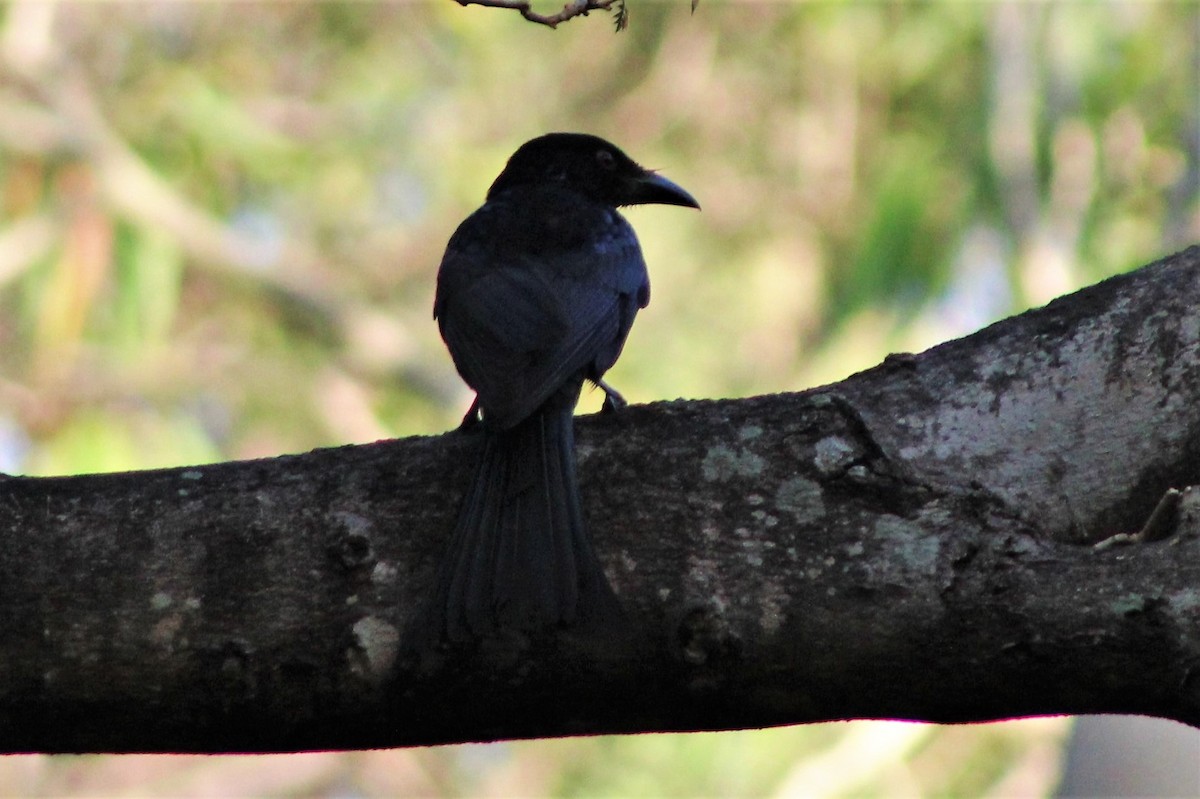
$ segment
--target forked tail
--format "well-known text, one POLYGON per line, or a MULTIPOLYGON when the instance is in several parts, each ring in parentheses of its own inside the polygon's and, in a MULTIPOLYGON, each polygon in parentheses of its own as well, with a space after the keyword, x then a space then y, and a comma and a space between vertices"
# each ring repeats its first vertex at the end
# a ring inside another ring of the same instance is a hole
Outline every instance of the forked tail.
POLYGON ((551 400, 527 419, 507 431, 485 431, 481 454, 472 484, 464 500, 428 609, 416 622, 423 627, 418 636, 465 640, 500 629, 533 630, 585 624, 619 617, 619 606, 592 548, 584 525, 576 476, 573 429, 573 404, 551 400))

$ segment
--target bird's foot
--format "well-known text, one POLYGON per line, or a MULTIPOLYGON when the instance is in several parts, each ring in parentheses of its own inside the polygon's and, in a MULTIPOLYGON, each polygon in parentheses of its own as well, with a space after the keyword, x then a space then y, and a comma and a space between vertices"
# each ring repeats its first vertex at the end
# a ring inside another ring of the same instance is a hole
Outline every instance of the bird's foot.
POLYGON ((601 413, 615 413, 627 407, 628 403, 622 395, 601 379, 597 379, 595 383, 605 394, 605 398, 601 409, 601 413))
POLYGON ((469 432, 475 429, 482 423, 481 410, 479 400, 477 396, 459 425, 458 430, 464 432, 469 432))

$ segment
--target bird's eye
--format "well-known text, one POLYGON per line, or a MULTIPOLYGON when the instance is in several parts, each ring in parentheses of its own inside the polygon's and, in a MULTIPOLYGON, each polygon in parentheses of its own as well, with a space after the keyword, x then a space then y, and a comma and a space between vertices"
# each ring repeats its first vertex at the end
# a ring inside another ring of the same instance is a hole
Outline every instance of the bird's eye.
POLYGON ((610 171, 615 169, 616 163, 615 158, 609 150, 601 149, 596 152, 596 160, 598 164, 603 170, 610 171))

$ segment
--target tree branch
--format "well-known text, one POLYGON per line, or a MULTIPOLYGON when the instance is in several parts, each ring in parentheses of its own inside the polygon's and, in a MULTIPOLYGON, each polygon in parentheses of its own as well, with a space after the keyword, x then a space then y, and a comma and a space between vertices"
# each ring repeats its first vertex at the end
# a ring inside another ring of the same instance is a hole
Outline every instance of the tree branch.
MULTIPOLYGON (((623 3, 616 0, 569 0, 560 11, 554 14, 546 15, 534 11, 529 0, 455 0, 460 6, 477 5, 495 8, 517 9, 526 20, 555 28, 561 23, 578 16, 587 16, 590 11, 599 10, 607 10, 615 3, 622 7, 623 3)), ((624 27, 619 21, 618 30, 624 27)))
POLYGON ((270 751, 370 747, 588 733, 741 728, 855 717, 969 721, 1059 713, 1142 713, 1200 725, 1200 496, 1200 379, 1200 248, 1194 248, 919 355, 900 356, 834 385, 802 393, 734 401, 657 403, 578 423, 581 486, 595 545, 627 614, 621 629, 569 630, 535 639, 511 636, 432 654, 407 651, 400 636, 429 587, 473 462, 473 436, 453 433, 255 461, 138 473, 43 479, 0 477, 0 642, 0 751, 270 751), (1155 533, 1126 547, 1091 544, 1146 529, 1155 533), (1147 523, 1171 488, 1173 512, 1147 523))

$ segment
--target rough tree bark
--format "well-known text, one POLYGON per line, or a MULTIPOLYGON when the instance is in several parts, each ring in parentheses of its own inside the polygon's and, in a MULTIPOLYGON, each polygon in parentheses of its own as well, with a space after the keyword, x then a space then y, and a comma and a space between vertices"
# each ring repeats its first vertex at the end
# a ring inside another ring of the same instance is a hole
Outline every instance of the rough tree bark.
POLYGON ((1058 713, 1143 713, 1200 725, 1200 490, 1200 402, 1200 248, 1194 248, 919 355, 893 356, 876 368, 815 391, 734 401, 659 403, 578 422, 584 504, 596 546, 628 616, 622 629, 497 639, 450 651, 415 654, 401 646, 401 632, 428 587, 470 471, 473 442, 468 434, 398 440, 266 460, 137 473, 46 479, 0 477, 0 751, 271 751, 388 746, 582 733, 740 728, 853 717, 966 721, 1058 713))

